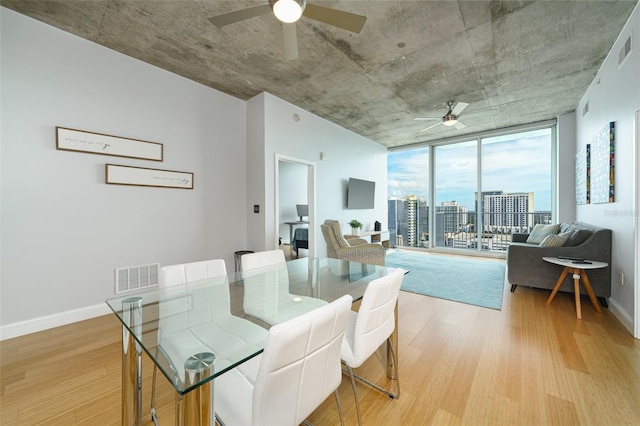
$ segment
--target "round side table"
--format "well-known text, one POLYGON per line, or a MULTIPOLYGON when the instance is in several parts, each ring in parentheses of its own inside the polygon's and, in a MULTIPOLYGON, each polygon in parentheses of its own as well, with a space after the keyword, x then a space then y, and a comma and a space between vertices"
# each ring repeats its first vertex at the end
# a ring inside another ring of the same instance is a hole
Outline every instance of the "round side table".
POLYGON ((562 266, 564 267, 546 303, 550 304, 553 300, 560 287, 569 273, 572 273, 574 282, 574 288, 577 318, 581 319, 580 289, 579 284, 581 279, 594 308, 596 312, 600 313, 601 309, 597 300, 586 272, 587 269, 596 269, 608 267, 608 263, 604 262, 587 260, 585 259, 581 260, 569 258, 547 257, 543 257, 544 261, 562 266))

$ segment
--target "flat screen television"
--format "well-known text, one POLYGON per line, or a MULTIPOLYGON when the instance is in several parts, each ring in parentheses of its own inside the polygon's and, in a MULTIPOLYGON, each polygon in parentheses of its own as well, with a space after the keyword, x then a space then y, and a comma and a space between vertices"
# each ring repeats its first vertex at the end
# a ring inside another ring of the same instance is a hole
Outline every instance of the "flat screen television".
POLYGON ((358 179, 354 178, 350 178, 348 183, 347 192, 347 209, 374 209, 375 193, 375 182, 358 179))
POLYGON ((301 222, 303 221, 303 217, 308 217, 309 213, 308 212, 308 205, 297 204, 296 206, 297 212, 298 217, 299 215, 299 221, 301 222))

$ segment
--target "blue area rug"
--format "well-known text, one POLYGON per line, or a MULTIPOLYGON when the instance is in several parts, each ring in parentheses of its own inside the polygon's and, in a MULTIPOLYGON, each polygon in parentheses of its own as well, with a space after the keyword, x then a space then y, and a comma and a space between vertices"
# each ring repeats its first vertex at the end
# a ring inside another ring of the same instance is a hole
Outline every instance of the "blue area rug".
POLYGON ((459 256, 438 255, 394 250, 386 255, 386 266, 397 267, 410 271, 404 278, 401 290, 412 292, 434 297, 500 310, 502 306, 503 291, 505 278, 505 262, 493 259, 471 258, 459 256))

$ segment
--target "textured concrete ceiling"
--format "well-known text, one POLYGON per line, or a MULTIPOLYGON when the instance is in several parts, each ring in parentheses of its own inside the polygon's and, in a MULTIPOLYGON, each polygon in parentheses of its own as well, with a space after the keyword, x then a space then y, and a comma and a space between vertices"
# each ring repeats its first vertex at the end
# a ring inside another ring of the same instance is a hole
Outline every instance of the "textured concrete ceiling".
POLYGON ((114 0, 68 1, 0 0, 3 6, 135 58, 245 100, 265 91, 385 146, 392 147, 541 121, 575 109, 638 1, 307 1, 368 17, 362 32, 356 34, 304 17, 297 24, 299 59, 288 62, 283 59, 282 32, 279 22, 270 14, 240 22, 218 29, 206 18, 267 2, 263 1, 114 0), (440 125, 428 131, 418 132, 433 122, 415 121, 414 117, 443 117, 447 100, 470 103, 459 119, 467 126, 461 130, 440 125))

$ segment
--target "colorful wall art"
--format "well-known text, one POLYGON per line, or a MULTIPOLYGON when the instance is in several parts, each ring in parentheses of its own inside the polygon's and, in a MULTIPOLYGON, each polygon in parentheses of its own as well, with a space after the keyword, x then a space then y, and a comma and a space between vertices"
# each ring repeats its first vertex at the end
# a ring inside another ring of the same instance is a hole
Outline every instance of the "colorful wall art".
POLYGON ((584 149, 581 149, 576 155, 576 204, 579 205, 589 204, 590 200, 590 144, 587 144, 584 149))
POLYGON ((590 203, 609 203, 615 201, 614 192, 614 168, 615 136, 615 122, 610 122, 593 138, 591 149, 591 177, 590 182, 591 198, 590 203))

